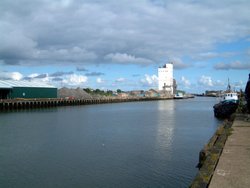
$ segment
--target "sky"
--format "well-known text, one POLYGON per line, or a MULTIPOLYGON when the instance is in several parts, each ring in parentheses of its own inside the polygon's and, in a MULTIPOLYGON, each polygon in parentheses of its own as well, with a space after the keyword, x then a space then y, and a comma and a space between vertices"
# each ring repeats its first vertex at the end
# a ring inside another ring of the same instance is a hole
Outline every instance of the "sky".
POLYGON ((20 0, 16 1, 0 0, 0 80, 23 80, 49 83, 57 87, 84 88, 115 89, 130 90, 157 88, 158 78, 157 72, 158 67, 170 62, 174 63, 174 77, 177 81, 178 89, 193 93, 202 93, 206 90, 226 90, 228 78, 233 88, 237 90, 244 89, 250 72, 250 0, 244 0, 181 0, 177 1, 161 0, 56 0, 20 0))

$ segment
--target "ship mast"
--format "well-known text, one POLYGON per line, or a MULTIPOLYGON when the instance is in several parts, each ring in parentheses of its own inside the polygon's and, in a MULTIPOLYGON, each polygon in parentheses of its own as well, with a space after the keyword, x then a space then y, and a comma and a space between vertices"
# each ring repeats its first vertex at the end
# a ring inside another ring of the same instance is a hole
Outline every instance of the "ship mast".
POLYGON ((230 92, 231 92, 231 87, 230 82, 228 77, 228 82, 227 91, 230 92))

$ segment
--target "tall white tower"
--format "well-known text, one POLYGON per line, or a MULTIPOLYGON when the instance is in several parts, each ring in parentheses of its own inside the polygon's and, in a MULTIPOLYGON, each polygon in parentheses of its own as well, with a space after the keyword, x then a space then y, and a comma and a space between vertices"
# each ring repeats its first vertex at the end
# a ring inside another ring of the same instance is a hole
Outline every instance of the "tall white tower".
POLYGON ((169 64, 165 64, 163 67, 159 67, 158 70, 158 88, 161 92, 162 90, 170 92, 171 95, 173 95, 173 63, 167 63, 169 64))

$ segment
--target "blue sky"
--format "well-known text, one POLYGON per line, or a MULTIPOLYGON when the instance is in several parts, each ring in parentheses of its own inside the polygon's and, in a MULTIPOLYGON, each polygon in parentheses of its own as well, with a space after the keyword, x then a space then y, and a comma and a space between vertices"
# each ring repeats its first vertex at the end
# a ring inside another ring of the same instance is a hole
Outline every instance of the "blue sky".
POLYGON ((117 1, 113 0, 102 1, 98 0, 59 0, 55 1, 43 0, 24 0, 16 1, 0 0, 0 79, 15 80, 26 80, 42 82, 46 82, 58 87, 86 87, 117 90, 116 89, 128 90, 157 88, 157 68, 170 61, 174 63, 174 75, 179 89, 194 93, 201 93, 207 90, 222 90, 226 88, 228 77, 234 89, 244 89, 250 70, 250 0, 223 0, 219 1, 207 0, 202 1, 184 0, 176 1, 160 0, 142 0, 138 1, 128 0, 117 1))

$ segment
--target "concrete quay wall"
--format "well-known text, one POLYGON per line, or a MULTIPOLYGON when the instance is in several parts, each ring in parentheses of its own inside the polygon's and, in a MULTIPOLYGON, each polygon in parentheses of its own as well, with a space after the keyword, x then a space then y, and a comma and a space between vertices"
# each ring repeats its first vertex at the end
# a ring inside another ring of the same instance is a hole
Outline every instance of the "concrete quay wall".
POLYGON ((199 170, 196 176, 190 186, 192 188, 199 188, 204 187, 204 188, 208 187, 214 173, 214 171, 219 160, 224 147, 226 141, 229 135, 231 135, 233 120, 235 118, 233 118, 229 120, 231 121, 226 120, 218 127, 215 133, 210 139, 208 142, 200 152, 199 155, 199 163, 196 167, 200 169, 199 170))
POLYGON ((250 177, 249 179, 250 173, 250 115, 242 114, 237 114, 232 127, 232 131, 226 142, 221 155, 218 163, 216 167, 212 178, 209 185, 209 188, 218 188, 216 187, 225 188, 233 187, 246 188, 250 188, 250 177))
POLYGON ((22 99, 4 100, 0 100, 0 111, 11 110, 23 109, 42 108, 54 107, 61 106, 82 105, 98 104, 107 103, 113 103, 130 102, 143 101, 164 100, 173 99, 171 98, 164 98, 155 97, 151 98, 114 98, 94 99, 22 99))
POLYGON ((199 165, 198 163, 199 170, 196 176, 190 186, 192 188, 208 187, 211 188, 219 187, 223 188, 234 187, 239 187, 246 188, 250 187, 250 178, 249 180, 250 169, 250 114, 233 114, 230 118, 230 120, 225 120, 223 124, 219 126, 215 133, 206 145, 200 152, 199 159, 199 165))

